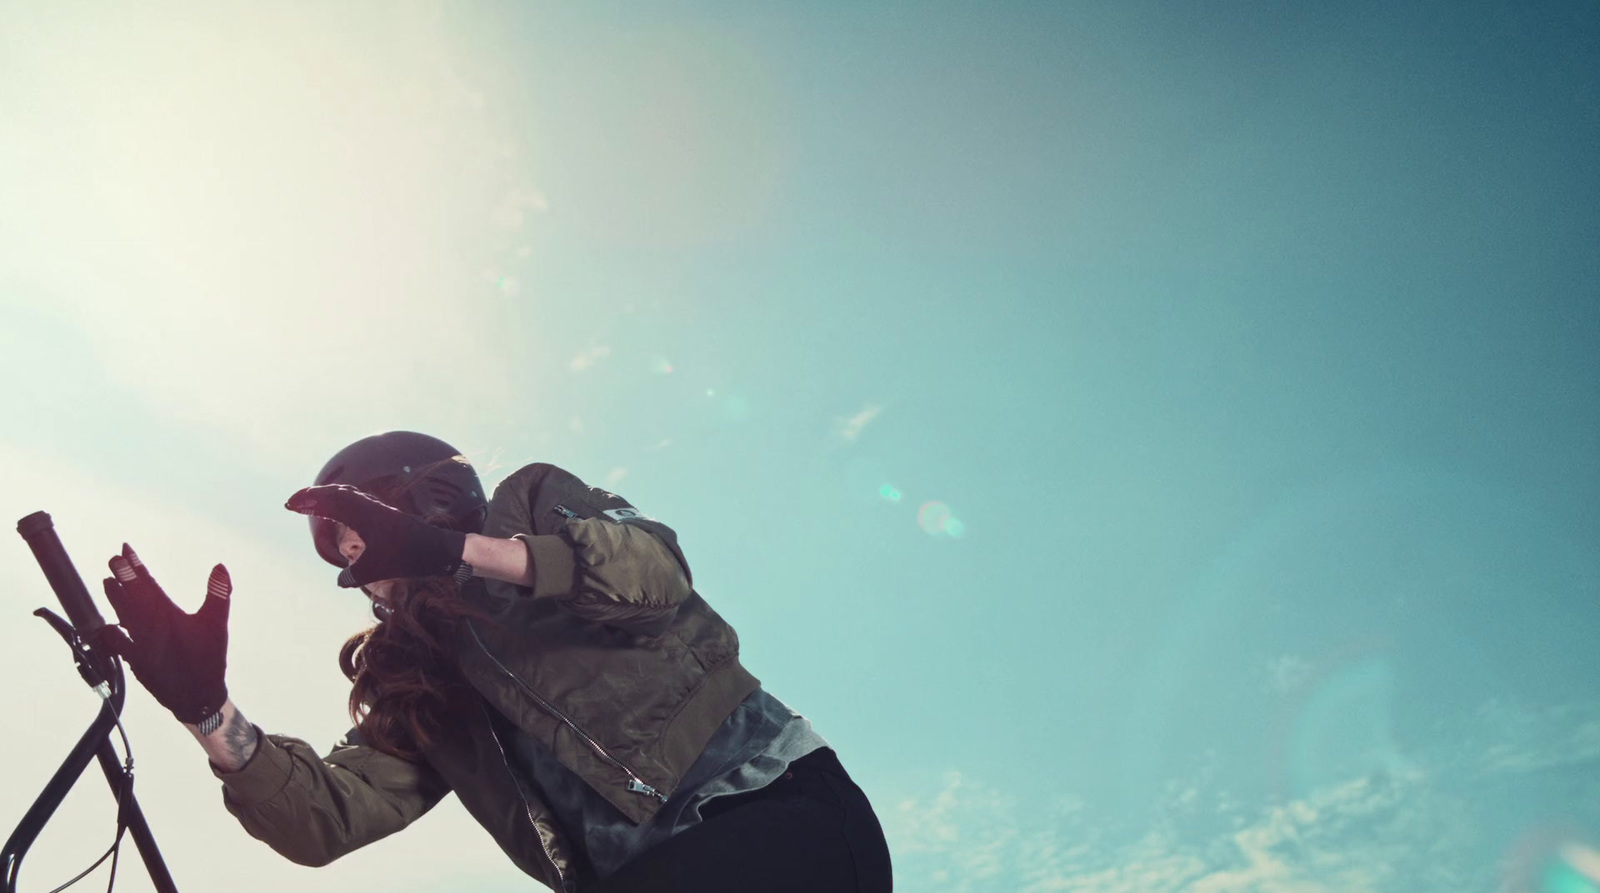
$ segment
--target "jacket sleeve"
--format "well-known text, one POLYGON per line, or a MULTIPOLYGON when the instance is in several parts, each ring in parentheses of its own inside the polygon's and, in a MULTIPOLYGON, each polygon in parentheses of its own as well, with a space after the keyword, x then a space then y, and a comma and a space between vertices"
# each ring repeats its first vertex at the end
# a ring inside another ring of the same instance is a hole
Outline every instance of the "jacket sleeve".
POLYGON ((526 546, 534 576, 530 587, 485 578, 487 593, 505 602, 527 597, 555 599, 566 612, 640 635, 658 635, 666 631, 676 616, 678 606, 692 596, 692 574, 671 527, 638 513, 619 496, 588 487, 570 473, 546 463, 532 463, 511 474, 494 489, 483 534, 521 540, 526 546))
POLYGON ((306 741, 279 735, 263 735, 257 727, 260 746, 240 770, 225 774, 212 765, 213 772, 223 783, 224 805, 250 834, 296 864, 322 866, 351 851, 400 830, 428 811, 449 792, 449 785, 426 764, 397 758, 359 743, 359 736, 353 731, 325 757, 319 757, 306 741))
POLYGON ((513 537, 526 543, 535 577, 531 595, 556 598, 565 609, 580 617, 644 635, 660 635, 671 625, 679 605, 691 595, 692 588, 687 569, 649 526, 660 522, 616 522, 608 519, 569 519, 556 534, 543 535, 517 534, 513 537))

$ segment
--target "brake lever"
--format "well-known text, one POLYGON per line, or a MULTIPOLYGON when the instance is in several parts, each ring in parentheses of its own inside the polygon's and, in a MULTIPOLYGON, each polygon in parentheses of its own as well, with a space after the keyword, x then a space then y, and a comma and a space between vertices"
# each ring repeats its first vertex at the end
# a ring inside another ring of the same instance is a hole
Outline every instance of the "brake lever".
POLYGON ((32 613, 42 618, 59 634, 72 650, 76 666, 80 675, 89 686, 101 694, 103 698, 110 695, 108 675, 102 668, 102 656, 91 648, 69 622, 47 608, 41 607, 32 613))

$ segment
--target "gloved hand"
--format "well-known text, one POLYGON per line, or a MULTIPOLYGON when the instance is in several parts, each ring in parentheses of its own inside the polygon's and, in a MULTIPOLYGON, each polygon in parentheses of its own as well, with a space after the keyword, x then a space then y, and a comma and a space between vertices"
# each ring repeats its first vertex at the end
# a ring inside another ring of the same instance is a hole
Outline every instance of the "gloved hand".
POLYGON ((361 555, 354 563, 340 572, 336 581, 340 587, 353 588, 383 579, 452 575, 462 565, 466 539, 464 533, 430 525, 389 505, 354 487, 347 485, 324 485, 304 488, 292 495, 284 506, 292 511, 342 522, 356 532, 365 544, 361 555))
POLYGON ((107 624, 95 636, 98 643, 124 658, 141 684, 182 722, 197 724, 217 713, 229 696, 224 682, 231 583, 226 567, 217 563, 210 575, 206 600, 194 614, 185 613, 169 599, 131 548, 125 542, 121 555, 110 558, 109 565, 114 577, 104 579, 105 592, 117 614, 122 629, 107 624))

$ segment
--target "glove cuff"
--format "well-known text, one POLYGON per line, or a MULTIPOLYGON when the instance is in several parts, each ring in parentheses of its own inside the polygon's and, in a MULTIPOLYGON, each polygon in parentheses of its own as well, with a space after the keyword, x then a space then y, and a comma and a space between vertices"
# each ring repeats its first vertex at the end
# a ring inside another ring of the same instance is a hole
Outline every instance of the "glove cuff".
POLYGON ((223 720, 223 711, 219 709, 209 716, 199 721, 196 725, 201 735, 208 736, 214 733, 217 729, 221 727, 223 720))
POLYGON ((221 707, 229 699, 225 686, 221 686, 215 693, 208 693, 203 700, 180 705, 164 704, 180 722, 197 726, 213 720, 220 722, 221 707))
POLYGON ((438 550, 429 556, 433 567, 429 569, 428 575, 450 577, 459 583, 464 583, 472 574, 471 567, 463 559, 465 548, 466 536, 463 532, 434 527, 429 531, 435 536, 431 545, 438 550))
POLYGON ((447 576, 454 575, 462 564, 465 550, 466 534, 462 532, 453 530, 440 530, 445 535, 439 538, 444 552, 443 559, 446 565, 442 573, 447 576))

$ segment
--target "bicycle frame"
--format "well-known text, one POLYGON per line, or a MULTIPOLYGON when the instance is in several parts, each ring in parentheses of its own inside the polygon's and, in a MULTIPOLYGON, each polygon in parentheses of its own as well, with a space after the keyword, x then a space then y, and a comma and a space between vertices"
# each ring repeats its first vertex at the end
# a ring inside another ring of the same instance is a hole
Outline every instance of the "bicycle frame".
POLYGON ((92 645, 92 635, 105 624, 56 534, 50 516, 41 510, 19 520, 18 526, 71 622, 42 607, 33 613, 47 620, 71 647, 81 677, 105 699, 100 711, 19 823, 0 851, 0 868, 3 872, 3 893, 15 893, 22 859, 90 762, 97 759, 118 804, 119 821, 132 836, 158 893, 178 893, 132 790, 131 774, 119 761, 110 738, 125 697, 122 664, 92 645))

